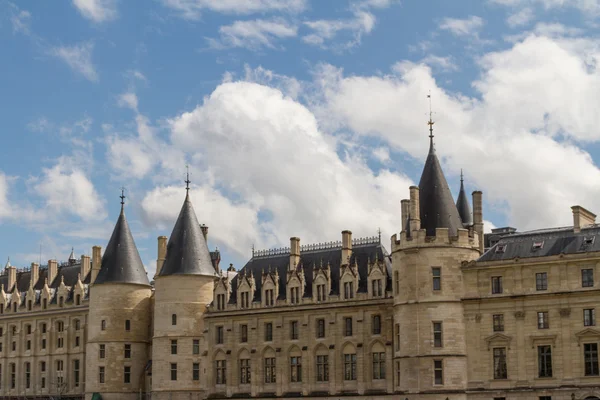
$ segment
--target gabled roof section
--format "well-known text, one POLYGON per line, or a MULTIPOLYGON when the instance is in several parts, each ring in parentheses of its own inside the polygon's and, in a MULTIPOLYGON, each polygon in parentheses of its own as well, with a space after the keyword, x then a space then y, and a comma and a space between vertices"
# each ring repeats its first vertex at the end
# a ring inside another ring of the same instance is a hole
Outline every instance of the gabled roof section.
POLYGON ((99 271, 94 284, 119 283, 126 283, 144 285, 150 286, 149 280, 133 238, 125 216, 122 202, 121 212, 105 251, 102 258, 100 271, 99 271))
POLYGON ((215 270, 207 244, 199 224, 188 192, 179 215, 172 232, 167 245, 167 251, 165 260, 159 276, 178 275, 198 275, 215 276, 215 270))
POLYGON ((457 229, 462 228, 462 222, 440 164, 435 152, 433 141, 433 135, 431 135, 429 154, 428 155, 419 184, 420 211, 421 229, 426 229, 427 236, 435 236, 436 232, 436 228, 448 228, 450 235, 457 235, 457 229))
POLYGON ((464 189, 464 181, 461 169, 461 182, 460 189, 456 204, 456 208, 458 209, 458 212, 464 227, 468 226, 473 225, 473 220, 470 205, 464 189))

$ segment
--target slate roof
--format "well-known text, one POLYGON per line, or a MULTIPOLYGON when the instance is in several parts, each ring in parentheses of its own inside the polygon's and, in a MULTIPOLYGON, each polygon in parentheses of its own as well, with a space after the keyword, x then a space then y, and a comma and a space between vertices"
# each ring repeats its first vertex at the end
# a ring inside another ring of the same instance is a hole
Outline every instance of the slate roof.
MULTIPOLYGON (((279 294, 278 299, 286 299, 286 291, 287 270, 289 263, 289 253, 262 257, 252 257, 231 282, 232 291, 229 304, 237 304, 237 290, 238 278, 246 276, 248 268, 254 277, 256 288, 253 301, 261 301, 262 271, 277 270, 279 277, 279 294)), ((330 262, 331 290, 330 295, 339 295, 339 288, 341 257, 341 247, 334 247, 325 249, 301 252, 300 263, 306 281, 304 297, 312 297, 313 267, 321 265, 321 261, 325 267, 330 262)), ((358 293, 368 293, 368 260, 374 261, 377 255, 378 259, 384 262, 387 270, 386 290, 391 290, 391 260, 385 248, 379 242, 362 245, 353 245, 352 254, 350 264, 357 263, 359 276, 358 293)))
MULTIPOLYGON (((66 286, 73 287, 77 282, 77 277, 80 272, 81 264, 66 263, 58 266, 56 278, 51 282, 49 282, 49 288, 58 288, 60 285, 61 279, 64 275, 64 282, 66 286)), ((24 269, 16 271, 16 281, 18 292, 24 292, 28 291, 31 278, 31 273, 30 269, 25 270, 24 269)), ((48 275, 48 270, 47 266, 41 266, 39 269, 39 276, 38 281, 34 283, 34 290, 42 290, 45 283, 45 280, 48 275)), ((12 291, 12 288, 8 288, 8 274, 2 274, 0 277, 0 284, 4 285, 5 292, 12 291)), ((82 282, 84 285, 89 283, 91 276, 91 268, 90 271, 86 277, 82 277, 82 282)))
POLYGON ((461 182, 460 189, 456 204, 457 209, 462 222, 464 227, 468 226, 473 225, 473 219, 470 205, 466 194, 464 188, 464 181, 462 177, 462 171, 461 173, 461 182))
POLYGON ((433 142, 433 138, 431 138, 429 151, 419 184, 420 215, 421 225, 421 229, 426 229, 427 236, 435 236, 436 232, 436 228, 448 228, 451 236, 457 235, 457 229, 463 228, 463 224, 440 164, 435 152, 433 142))
POLYGON ((210 252, 199 224, 188 192, 179 215, 172 232, 169 238, 165 260, 160 272, 159 276, 177 275, 181 274, 190 275, 200 275, 215 276, 216 272, 210 252))
POLYGON ((122 206, 119 217, 104 253, 102 257, 101 268, 95 280, 94 284, 116 283, 127 283, 145 285, 151 286, 130 230, 122 206))
POLYGON ((480 262, 510 260, 516 258, 529 258, 544 257, 562 254, 573 254, 600 251, 600 224, 595 224, 576 233, 573 231, 573 227, 566 227, 536 230, 527 232, 514 233, 503 237, 477 260, 480 262))

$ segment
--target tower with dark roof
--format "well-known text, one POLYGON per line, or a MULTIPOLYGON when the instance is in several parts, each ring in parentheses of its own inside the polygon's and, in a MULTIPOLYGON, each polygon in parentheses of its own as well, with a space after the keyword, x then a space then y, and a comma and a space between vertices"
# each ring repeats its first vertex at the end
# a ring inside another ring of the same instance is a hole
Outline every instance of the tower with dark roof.
POLYGON ((100 393, 103 399, 135 399, 140 391, 147 392, 144 369, 149 359, 149 329, 151 318, 151 287, 124 213, 124 195, 121 195, 121 212, 102 258, 101 267, 90 291, 88 338, 86 350, 86 398, 91 398, 93 393, 100 393), (99 381, 101 373, 105 382, 99 381))
MULTIPOLYGON (((461 264, 477 259, 479 255, 479 238, 472 226, 467 228, 453 199, 434 147, 433 136, 433 122, 430 118, 430 147, 419 184, 410 188, 410 201, 402 201, 401 234, 392 236, 392 251, 394 310, 394 334, 399 340, 394 349, 395 368, 399 369, 400 379, 399 388, 411 387, 412 398, 443 391, 457 393, 452 399, 466 399, 467 369, 464 312, 461 299, 464 294, 461 264)), ((460 192, 464 197, 464 187, 460 192)))
MULTIPOLYGON (((192 344, 204 340, 204 323, 202 318, 213 298, 214 282, 217 275, 212 262, 205 235, 197 219, 189 194, 189 177, 186 181, 186 196, 170 237, 166 246, 166 254, 164 254, 164 238, 159 238, 159 256, 155 283, 154 327, 152 367, 153 371, 152 391, 157 398, 168 398, 170 392, 176 391, 182 395, 199 392, 198 381, 193 379, 193 366, 200 364, 200 353, 191 350, 192 344), (174 373, 177 380, 171 379, 174 373)), ((203 375, 204 371, 197 372, 203 375)))
POLYGON ((463 226, 463 227, 467 228, 473 224, 473 217, 471 212, 471 208, 465 192, 464 185, 464 180, 462 170, 461 171, 460 188, 459 193, 456 204, 456 207, 459 213, 463 226))

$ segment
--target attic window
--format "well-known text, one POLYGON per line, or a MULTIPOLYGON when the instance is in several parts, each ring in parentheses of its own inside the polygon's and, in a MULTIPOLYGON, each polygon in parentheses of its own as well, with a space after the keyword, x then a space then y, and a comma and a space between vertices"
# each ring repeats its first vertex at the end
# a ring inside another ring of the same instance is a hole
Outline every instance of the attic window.
POLYGON ((505 253, 505 252, 507 245, 505 244, 500 244, 502 245, 497 245, 496 250, 495 248, 495 253, 505 253))
POLYGON ((539 241, 537 242, 533 242, 532 250, 535 250, 542 249, 544 244, 544 241, 539 241))
POLYGON ((584 237, 584 239, 583 243, 587 245, 590 245, 594 243, 595 237, 596 236, 592 236, 590 237, 584 237))

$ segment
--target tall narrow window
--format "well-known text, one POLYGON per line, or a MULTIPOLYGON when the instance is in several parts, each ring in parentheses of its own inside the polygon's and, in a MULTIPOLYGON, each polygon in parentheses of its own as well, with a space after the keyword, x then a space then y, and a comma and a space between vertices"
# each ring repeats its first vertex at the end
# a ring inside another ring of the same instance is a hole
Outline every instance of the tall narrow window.
POLYGON ((441 268, 439 267, 432 267, 432 286, 433 290, 437 291, 441 290, 441 268))
POLYGON ((395 326, 395 351, 399 351, 400 349, 400 324, 396 323, 395 326))
POLYGON ((443 385, 443 361, 441 360, 434 360, 434 384, 439 385, 443 385))
POLYGON ((246 343, 248 340, 248 325, 244 324, 243 323, 240 327, 241 329, 240 334, 240 342, 242 343, 246 343))
POLYGON ((552 377, 552 363, 551 346, 547 345, 538 346, 538 377, 552 377))
POLYGON ((240 384, 251 384, 251 380, 250 359, 241 359, 240 362, 240 384))
POLYGON ((104 384, 105 382, 105 368, 104 366, 100 366, 99 369, 99 383, 104 384))
POLYGON ((272 341, 272 323, 268 322, 270 323, 265 323, 265 341, 272 341))
POLYGON ((385 352, 377 352, 372 354, 372 371, 373 379, 376 380, 381 379, 385 379, 385 352))
POLYGON ((216 329, 216 344, 223 344, 224 342, 224 327, 222 326, 217 326, 216 329))
POLYGON ((329 381, 328 355, 317 355, 317 374, 316 378, 317 382, 325 382, 329 381))
POLYGON ((592 287, 594 286, 594 282, 593 269, 583 269, 581 270, 582 280, 582 287, 592 287))
POLYGON ((372 296, 375 297, 381 297, 382 295, 382 280, 380 279, 375 279, 377 280, 372 280, 372 296))
POLYGON ((268 289, 266 290, 265 291, 265 302, 266 306, 274 306, 274 290, 272 289, 268 289))
POLYGON ((545 290, 547 290, 548 284, 547 279, 547 275, 546 271, 541 273, 536 273, 536 290, 540 291, 545 290))
POLYGON ((99 347, 99 357, 100 359, 104 359, 105 357, 105 344, 100 344, 99 347))
POLYGON ((198 355, 199 353, 199 340, 197 339, 193 339, 193 353, 194 355, 198 355))
POLYGON ((298 321, 291 321, 290 324, 290 339, 293 340, 297 340, 299 336, 299 334, 298 321))
POLYGON ((399 293, 399 275, 399 271, 394 271, 394 290, 396 295, 400 294, 399 293))
POLYGON ((290 287, 291 301, 292 304, 296 304, 300 303, 300 296, 299 287, 292 287, 291 289, 290 287))
POLYGON ((81 327, 80 321, 81 320, 78 319, 74 320, 74 329, 77 331, 79 331, 81 327))
POLYGON ((500 332, 504 331, 504 315, 502 314, 494 314, 493 317, 493 331, 496 332, 500 332))
POLYGON ((290 379, 291 383, 302 382, 302 370, 301 357, 297 356, 299 357, 290 357, 290 379))
POLYGON ((131 325, 130 320, 125 320, 125 331, 130 331, 131 327, 131 325))
POLYGON ((101 320, 101 329, 102 331, 106 330, 106 320, 101 320))
POLYGON ((131 367, 129 366, 124 366, 124 376, 123 374, 125 384, 129 384, 131 381, 131 367))
POLYGON ((443 347, 443 339, 442 322, 433 322, 433 329, 434 347, 439 348, 443 347))
POLYGON ((492 290, 492 294, 499 294, 503 293, 502 278, 501 276, 495 276, 491 278, 492 290))
POLYGON ((596 325, 595 316, 595 309, 584 309, 583 312, 583 316, 584 326, 594 326, 596 325))
POLYGON ((325 336, 325 320, 323 319, 317 319, 317 338, 324 338, 325 336))
POLYGON ((31 367, 29 362, 26 362, 24 366, 25 368, 25 386, 28 390, 30 388, 31 384, 31 367))
POLYGON ((16 385, 16 365, 15 363, 11 363, 10 365, 11 377, 11 383, 10 385, 11 389, 14 389, 16 385))
POLYGON ((177 353, 177 340, 171 340, 171 353, 172 355, 176 355, 177 353))
POLYGON ((372 318, 372 334, 377 335, 381 334, 381 316, 379 315, 374 315, 372 318))
POLYGON ((326 294, 325 285, 323 284, 318 284, 317 287, 317 301, 322 302, 322 301, 326 301, 326 294))
POLYGON ((199 381, 200 371, 200 364, 198 363, 193 363, 192 376, 192 380, 195 381, 199 381))
POLYGON ((77 360, 73 360, 73 375, 74 385, 75 387, 79 387, 80 381, 80 360, 76 359, 77 360))
POLYGON ((493 348, 493 359, 494 375, 494 379, 507 379, 507 373, 506 352, 506 348, 493 348))
POLYGON ((224 310, 225 308, 225 294, 217 294, 217 310, 224 310))
POLYGON ((170 363, 170 373, 171 381, 176 381, 177 379, 177 364, 175 363, 170 363))
POLYGON ((241 308, 249 308, 249 292, 247 291, 245 291, 240 294, 241 299, 241 308))
POLYGON ((124 358, 126 359, 130 359, 131 357, 131 344, 124 344, 124 358))
POLYGON ((344 332, 344 336, 352 336, 353 332, 352 327, 352 319, 351 317, 347 317, 343 320, 345 321, 344 332))
POLYGON ((264 361, 265 369, 265 373, 264 377, 265 379, 265 383, 276 383, 276 365, 275 358, 265 358, 264 361))
POLYGON ((353 282, 344 282, 344 298, 347 299, 353 299, 354 297, 354 291, 353 282))
POLYGON ((171 320, 171 324, 174 326, 177 325, 177 316, 176 314, 172 314, 171 320))
POLYGON ((549 315, 547 311, 543 311, 543 312, 537 312, 538 329, 548 329, 549 327, 549 315))
POLYGON ((598 343, 588 343, 584 345, 584 356, 585 372, 585 376, 599 376, 598 351, 598 343))
POLYGON ((47 300, 45 297, 42 301, 42 303, 43 309, 47 309, 47 300))
POLYGON ((79 294, 77 294, 75 298, 75 305, 80 305, 81 301, 81 295, 79 294))
POLYGON ((356 380, 356 354, 344 354, 344 380, 352 380, 352 381, 356 380))

